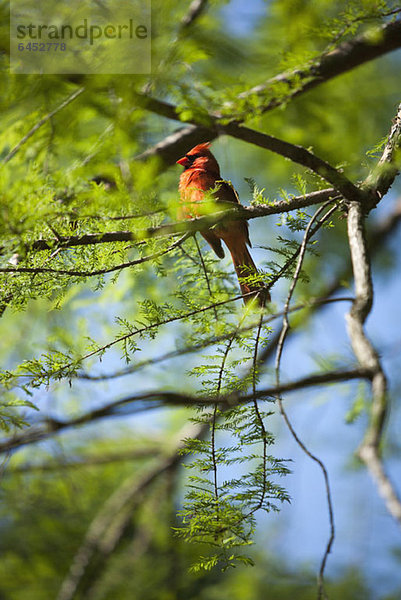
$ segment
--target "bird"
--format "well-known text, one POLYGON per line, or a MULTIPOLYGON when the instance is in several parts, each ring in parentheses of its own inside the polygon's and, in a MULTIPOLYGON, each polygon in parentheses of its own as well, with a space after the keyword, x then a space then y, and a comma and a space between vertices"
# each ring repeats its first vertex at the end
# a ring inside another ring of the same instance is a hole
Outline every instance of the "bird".
MULTIPOLYGON (((236 205, 240 204, 238 195, 231 183, 222 179, 218 162, 210 150, 210 141, 195 146, 176 162, 184 168, 179 181, 180 203, 179 218, 195 218, 207 214, 210 210, 210 196, 216 203, 223 202, 226 206, 230 203, 236 205)), ((222 243, 226 245, 231 255, 245 305, 256 297, 259 305, 263 306, 270 301, 270 294, 257 279, 258 271, 247 246, 252 246, 249 236, 248 222, 244 219, 227 219, 208 229, 200 232, 219 258, 224 258, 225 254, 222 243)))

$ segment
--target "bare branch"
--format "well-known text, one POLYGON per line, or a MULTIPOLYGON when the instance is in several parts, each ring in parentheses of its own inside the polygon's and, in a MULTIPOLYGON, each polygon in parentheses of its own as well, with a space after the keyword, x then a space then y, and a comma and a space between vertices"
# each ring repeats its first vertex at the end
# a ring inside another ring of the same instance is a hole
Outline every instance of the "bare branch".
POLYGON ((364 326, 365 321, 371 310, 373 299, 373 288, 365 235, 363 208, 359 203, 354 202, 349 206, 348 223, 348 236, 355 283, 355 299, 350 312, 347 316, 347 325, 349 338, 355 355, 360 365, 372 371, 372 405, 369 425, 358 451, 358 455, 368 468, 374 480, 390 514, 401 524, 401 501, 385 470, 380 454, 380 445, 383 434, 386 416, 388 411, 387 380, 379 356, 365 333, 364 326))
MULTIPOLYGON (((401 47, 401 20, 381 26, 373 40, 370 32, 341 44, 337 48, 326 54, 312 64, 295 70, 289 73, 282 73, 262 84, 251 89, 240 96, 241 98, 255 94, 261 94, 265 95, 269 87, 273 87, 278 82, 285 82, 296 81, 296 88, 286 96, 279 95, 269 99, 262 110, 266 112, 288 102, 291 97, 297 96, 337 76, 401 47)), ((218 136, 218 132, 215 128, 202 125, 194 126, 190 125, 168 136, 163 140, 136 157, 139 161, 156 155, 163 161, 164 165, 171 165, 189 149, 199 143, 213 140, 218 136)), ((174 107, 170 105, 166 115, 166 104, 158 106, 156 100, 151 110, 171 119, 177 119, 178 115, 174 107)))
MULTIPOLYGON (((210 132, 206 137, 210 141, 219 135, 226 134, 274 152, 313 171, 333 185, 345 198, 362 200, 364 194, 341 173, 325 161, 301 146, 293 144, 272 136, 246 127, 236 122, 225 124, 221 123, 215 115, 209 114, 210 126, 206 131, 210 132)), ((159 101, 147 96, 139 95, 138 103, 147 108, 165 116, 172 118, 178 118, 177 108, 168 103, 159 101)), ((182 147, 182 153, 185 154, 190 146, 183 147, 183 139, 175 137, 182 147)), ((150 154, 146 152, 135 158, 140 159, 145 158, 150 154)), ((199 124, 195 118, 190 121, 195 125, 199 124)))
MULTIPOLYGON (((295 441, 307 456, 317 463, 321 470, 324 478, 329 517, 330 532, 328 541, 323 556, 320 567, 318 579, 318 600, 322 598, 327 598, 324 587, 324 575, 326 563, 334 541, 335 536, 334 513, 330 485, 328 473, 325 465, 321 459, 310 451, 298 435, 293 426, 283 405, 282 391, 276 393, 276 397, 280 411, 289 430, 295 441)), ((280 376, 281 360, 285 341, 290 327, 288 317, 291 299, 298 281, 307 247, 307 243, 312 231, 312 225, 319 215, 324 210, 324 206, 320 206, 317 210, 309 222, 304 234, 303 240, 300 249, 297 265, 287 297, 284 309, 283 324, 278 341, 276 353, 275 369, 276 377, 276 387, 280 388, 280 376)))
POLYGON ((85 537, 73 560, 68 573, 59 590, 56 600, 72 600, 91 560, 98 549, 103 550, 108 553, 104 546, 105 542, 113 548, 113 530, 117 521, 119 527, 124 526, 121 517, 129 519, 143 492, 161 475, 183 460, 179 452, 184 445, 183 439, 188 437, 198 438, 203 435, 207 426, 191 425, 183 428, 179 433, 172 449, 167 456, 148 469, 139 477, 137 471, 125 480, 107 500, 96 515, 89 527, 85 537))
POLYGON ((336 49, 324 54, 310 65, 285 73, 280 74, 240 95, 241 99, 255 94, 265 96, 268 90, 278 83, 289 83, 296 82, 294 91, 283 98, 279 97, 270 99, 262 110, 266 112, 288 102, 289 99, 299 95, 329 80, 370 61, 380 57, 401 47, 401 21, 398 20, 376 29, 374 38, 372 38, 372 30, 340 44, 336 49))
MULTIPOLYGON (((183 406, 216 405, 216 398, 198 395, 194 396, 179 392, 155 390, 121 399, 110 403, 99 409, 84 414, 68 421, 60 421, 54 418, 48 419, 40 425, 32 426, 29 430, 0 443, 0 454, 12 450, 44 440, 69 428, 92 423, 100 419, 115 416, 120 416, 142 412, 145 410, 161 408, 163 406, 183 406), (139 407, 135 408, 130 405, 140 403, 139 407)), ((370 369, 362 368, 355 368, 318 373, 290 382, 258 390, 249 394, 240 395, 234 394, 219 396, 218 403, 223 407, 231 408, 236 405, 248 403, 258 399, 274 399, 278 394, 287 393, 310 387, 348 381, 356 379, 371 379, 372 373, 370 369)))
POLYGON ((325 161, 308 150, 299 145, 295 145, 261 132, 239 125, 233 123, 219 128, 225 133, 276 153, 297 163, 311 170, 330 183, 347 199, 363 201, 366 195, 340 172, 325 161))
POLYGON ((185 30, 191 26, 199 16, 203 13, 207 6, 208 0, 193 0, 191 3, 187 12, 182 19, 180 23, 180 29, 181 31, 185 30))
POLYGON ((170 134, 150 148, 135 156, 134 159, 140 161, 155 157, 161 159, 161 168, 172 165, 192 147, 200 143, 213 140, 218 137, 217 131, 208 128, 204 126, 195 126, 191 125, 182 128, 170 134))
MULTIPOLYGON (((135 231, 121 231, 68 236, 58 236, 58 238, 37 240, 27 244, 27 249, 36 251, 53 250, 57 248, 66 248, 107 243, 126 242, 134 241, 138 243, 147 239, 201 231, 218 223, 222 218, 237 219, 250 219, 282 213, 313 205, 332 199, 339 199, 338 195, 332 187, 328 189, 319 190, 302 196, 298 196, 264 205, 260 204, 248 207, 239 205, 220 212, 195 219, 172 223, 135 231)), ((20 270, 16 267, 15 271, 20 270)))

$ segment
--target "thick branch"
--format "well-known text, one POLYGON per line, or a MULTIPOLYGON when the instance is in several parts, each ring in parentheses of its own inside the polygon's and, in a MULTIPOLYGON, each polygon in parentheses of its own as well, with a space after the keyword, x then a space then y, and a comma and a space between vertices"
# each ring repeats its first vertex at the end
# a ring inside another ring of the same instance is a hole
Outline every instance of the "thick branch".
MULTIPOLYGON (((290 96, 297 96, 333 78, 370 61, 380 57, 401 47, 401 19, 397 21, 384 25, 376 30, 372 37, 372 30, 343 43, 333 50, 324 54, 311 65, 278 75, 240 95, 240 97, 244 98, 257 94, 265 95, 269 88, 273 88, 276 83, 290 83, 296 79, 297 87, 290 96)), ((288 101, 288 96, 270 99, 263 109, 264 113, 288 101)))
MULTIPOLYGON (((313 64, 288 73, 281 74, 263 84, 251 89, 239 97, 245 97, 254 94, 266 93, 267 89, 278 82, 287 82, 296 78, 298 87, 287 96, 279 95, 270 99, 262 109, 265 112, 287 102, 289 98, 303 93, 343 73, 401 47, 401 20, 381 26, 373 40, 371 31, 341 44, 334 50, 324 55, 313 64)), ((218 135, 218 129, 201 125, 190 125, 168 136, 163 140, 136 157, 138 159, 145 159, 154 156, 159 156, 165 165, 171 165, 193 146, 199 143, 215 139, 218 135)), ((147 108, 160 115, 175 120, 179 118, 175 107, 167 103, 151 99, 147 108)), ((145 106, 146 97, 137 100, 141 106, 145 106)))
POLYGON ((72 600, 89 564, 98 550, 105 554, 109 554, 108 549, 113 549, 115 536, 114 528, 117 522, 117 529, 124 525, 125 518, 129 519, 143 492, 161 475, 183 460, 180 450, 186 444, 182 440, 188 437, 199 438, 204 434, 208 426, 196 425, 187 426, 180 431, 172 449, 167 456, 150 467, 140 477, 136 472, 125 480, 104 503, 91 523, 83 540, 73 560, 68 573, 61 586, 56 600, 72 600))
MULTIPOLYGON (((330 188, 295 197, 286 200, 278 201, 268 205, 261 204, 249 207, 245 207, 240 205, 233 208, 228 208, 222 212, 195 219, 182 222, 161 225, 157 227, 151 227, 147 229, 134 231, 121 231, 68 236, 60 236, 49 240, 42 239, 31 242, 28 246, 28 250, 39 251, 90 245, 121 242, 141 241, 151 238, 161 237, 189 232, 196 232, 212 226, 219 222, 222 218, 237 219, 250 219, 287 212, 313 205, 338 197, 334 189, 330 188)), ((8 267, 6 272, 11 272, 8 267)), ((20 270, 16 267, 15 271, 20 270)))
POLYGON ((299 164, 311 170, 330 183, 347 199, 352 200, 364 200, 364 194, 349 180, 339 171, 322 159, 301 146, 295 145, 261 132, 239 125, 233 123, 221 128, 221 130, 231 136, 274 152, 299 164))
MULTIPOLYGON (((253 130, 237 123, 221 124, 215 115, 208 115, 210 120, 210 128, 203 128, 204 135, 200 141, 205 141, 204 137, 210 141, 219 135, 226 134, 269 150, 293 161, 313 171, 333 185, 346 199, 363 199, 363 193, 342 174, 328 163, 301 146, 293 144, 267 134, 253 130)), ((159 114, 173 118, 178 118, 178 111, 174 106, 165 102, 160 102, 150 97, 138 95, 138 102, 143 106, 159 114)), ((182 154, 186 153, 190 147, 186 138, 185 129, 181 132, 176 133, 172 136, 182 150, 182 154), (180 135, 184 136, 181 140, 180 135)), ((136 158, 143 159, 150 155, 147 151, 136 158)), ((197 121, 195 117, 191 122, 196 125, 197 121)), ((166 140, 161 142, 164 148, 166 140)))
POLYGON ((388 411, 387 382, 379 357, 364 331, 364 323, 371 309, 373 300, 373 291, 369 261, 365 237, 363 208, 358 202, 352 202, 349 208, 348 221, 348 234, 355 284, 355 300, 350 312, 347 316, 348 333, 355 356, 362 367, 373 372, 372 385, 372 402, 369 426, 358 452, 361 459, 366 464, 391 515, 401 524, 401 501, 384 469, 380 454, 380 443, 382 438, 386 416, 388 411))

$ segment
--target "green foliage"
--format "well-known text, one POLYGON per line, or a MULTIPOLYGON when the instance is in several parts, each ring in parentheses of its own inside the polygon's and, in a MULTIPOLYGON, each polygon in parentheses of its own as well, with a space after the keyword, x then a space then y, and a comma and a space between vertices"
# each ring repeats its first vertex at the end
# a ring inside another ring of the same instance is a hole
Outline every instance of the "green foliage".
MULTIPOLYGON (((109 497, 133 472, 139 477, 150 466, 149 459, 121 461, 116 460, 107 464, 89 464, 92 459, 100 454, 105 458, 112 449, 117 454, 128 450, 146 448, 146 442, 137 431, 136 444, 132 445, 132 432, 126 431, 117 444, 112 439, 76 445, 67 460, 61 453, 49 465, 47 452, 33 453, 29 458, 30 472, 17 472, 10 468, 2 479, 2 504, 0 516, 2 522, 0 576, 0 592, 8 600, 17 600, 23 594, 33 600, 44 600, 50 596, 56 596, 69 565, 78 549, 91 523, 109 497), (76 454, 89 463, 73 468, 70 463, 76 454), (44 460, 49 470, 39 469, 44 460)), ((252 560, 256 565, 251 569, 230 569, 222 574, 218 569, 206 570, 212 561, 199 559, 199 548, 183 543, 180 538, 171 534, 176 489, 167 475, 146 494, 146 502, 133 509, 121 543, 111 558, 98 553, 96 562, 81 583, 75 595, 80 600, 91 595, 101 598, 118 598, 122 600, 184 597, 221 600, 225 598, 261 600, 266 597, 266 591, 277 600, 289 600, 294 597, 310 600, 316 597, 314 574, 308 569, 297 570, 273 556, 252 552, 252 560), (203 562, 201 571, 194 573, 189 566, 196 560, 203 562)), ((357 599, 370 600, 371 596, 360 575, 351 571, 329 583, 328 589, 332 600, 357 599)), ((20 460, 12 469, 23 466, 25 460, 20 460)))
POLYGON ((274 444, 274 437, 264 429, 264 421, 271 413, 260 412, 256 404, 252 407, 234 408, 221 414, 216 406, 212 414, 202 414, 202 421, 211 422, 211 434, 210 441, 198 440, 188 440, 183 453, 196 456, 187 466, 197 474, 189 475, 188 490, 183 509, 180 514, 183 521, 183 527, 177 529, 177 534, 188 542, 211 545, 214 553, 206 557, 201 557, 192 567, 195 573, 202 568, 208 569, 217 564, 223 570, 240 562, 248 562, 249 558, 236 550, 251 545, 255 527, 255 514, 259 509, 268 512, 278 510, 277 502, 290 501, 285 489, 273 482, 271 478, 286 475, 289 471, 285 464, 267 453, 267 446, 274 444), (227 468, 234 466, 238 476, 225 479, 224 474, 227 468), (218 443, 218 439, 229 440, 236 445, 225 446, 218 443))
MULTIPOLYGON (((377 27, 393 18, 398 3, 371 0, 345 2, 272 1, 251 33, 237 36, 224 21, 223 2, 213 1, 188 32, 180 23, 188 7, 169 0, 153 0, 153 75, 119 76, 9 75, 7 63, 8 43, 1 45, 1 73, 0 192, 0 335, 6 343, 0 350, 0 423, 4 445, 26 432, 28 443, 45 431, 47 415, 57 416, 60 427, 73 419, 90 422, 99 406, 120 401, 120 396, 153 395, 137 409, 150 409, 167 390, 200 402, 191 409, 191 421, 206 427, 201 437, 188 439, 182 453, 189 471, 184 502, 168 491, 168 477, 151 490, 150 510, 144 501, 128 522, 127 531, 139 530, 151 550, 149 558, 139 547, 141 599, 158 597, 152 576, 164 587, 174 573, 174 556, 180 556, 186 574, 176 597, 223 598, 221 589, 213 591, 214 571, 256 561, 252 551, 258 510, 273 516, 290 495, 278 481, 289 472, 286 459, 277 458, 270 423, 273 410, 265 410, 272 397, 258 394, 264 383, 272 384, 271 373, 258 361, 262 350, 268 349, 272 339, 270 307, 242 306, 234 270, 186 231, 179 219, 178 170, 139 155, 189 121, 218 130, 220 126, 235 120, 307 148, 339 168, 354 181, 364 178, 378 158, 400 88, 391 59, 371 63, 301 95, 321 54, 362 32, 377 36, 377 27), (144 93, 175 105, 177 118, 175 126, 144 101, 144 93), (76 97, 48 119, 48 115, 75 93, 76 97), (157 498, 161 488, 163 500, 160 513, 157 498), (172 547, 172 561, 164 559, 172 547), (281 108, 268 111, 271 102, 281 108), (287 76, 274 78, 280 70, 287 76)), ((13 508, 2 546, 6 556, 0 570, 7 577, 0 591, 14 600, 23 592, 33 600, 54 595, 97 511, 129 472, 127 464, 74 480, 70 490, 61 478, 22 477, 5 485, 6 509, 13 508), (73 485, 79 488, 80 505, 75 511, 73 485), (24 548, 25 531, 31 536, 32 550, 24 548), (24 554, 28 554, 33 568, 24 568, 24 554)), ((244 204, 248 193, 252 205, 272 205, 274 197, 289 202, 293 197, 321 189, 327 182, 299 166, 234 139, 217 139, 214 149, 222 168, 222 177, 232 178, 244 204)), ((301 209, 250 224, 251 236, 259 253, 260 275, 244 274, 244 280, 283 285, 294 274, 300 245, 313 212, 301 209)), ((335 274, 349 268, 342 221, 329 220, 306 245, 306 254, 296 289, 318 296, 335 274)), ((105 574, 91 573, 82 584, 81 598, 96 579, 104 585, 104 595, 96 588, 93 597, 136 597, 124 588, 132 566, 125 535, 105 574)), ((309 598, 311 584, 277 586, 282 598, 309 598)), ((81 433, 72 433, 65 453, 82 456, 81 433)), ((347 417, 352 423, 367 406, 361 391, 347 417)), ((263 597, 244 578, 242 598, 263 597)), ((223 210, 211 197, 204 210, 204 217, 223 210)), ((231 598, 239 597, 234 576, 227 580, 231 598)), ((8 20, 8 6, 2 1, 0 27, 8 20)), ((105 430, 94 428, 83 437, 102 437, 105 430)), ((112 428, 111 443, 119 440, 120 428, 112 428)), ((364 590, 359 581, 351 580, 350 589, 364 590)), ((127 413, 136 411, 127 401, 127 413)))

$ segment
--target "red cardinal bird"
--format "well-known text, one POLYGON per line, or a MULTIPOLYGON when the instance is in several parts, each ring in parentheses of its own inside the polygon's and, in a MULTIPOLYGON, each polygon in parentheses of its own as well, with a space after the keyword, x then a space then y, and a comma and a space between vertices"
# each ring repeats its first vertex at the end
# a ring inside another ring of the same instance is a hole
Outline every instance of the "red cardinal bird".
MULTIPOLYGON (((191 149, 184 157, 179 159, 177 163, 183 166, 184 170, 180 177, 179 189, 181 197, 182 206, 181 215, 188 218, 202 216, 205 212, 200 205, 205 202, 204 193, 211 189, 216 188, 212 195, 217 202, 230 202, 239 205, 239 198, 233 187, 221 178, 219 165, 210 150, 210 143, 202 143, 191 149)), ((246 220, 227 220, 201 233, 220 259, 224 257, 224 251, 221 240, 225 243, 231 254, 245 303, 249 301, 257 294, 259 303, 262 307, 270 298, 270 293, 257 282, 252 283, 243 280, 258 272, 246 245, 252 246, 249 237, 248 224, 246 220)))

